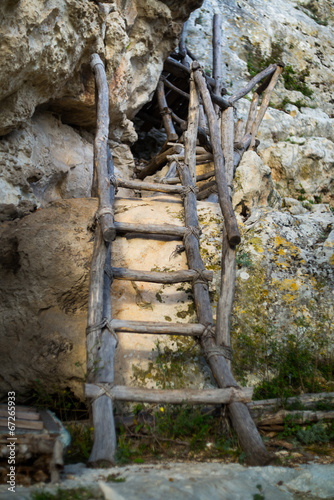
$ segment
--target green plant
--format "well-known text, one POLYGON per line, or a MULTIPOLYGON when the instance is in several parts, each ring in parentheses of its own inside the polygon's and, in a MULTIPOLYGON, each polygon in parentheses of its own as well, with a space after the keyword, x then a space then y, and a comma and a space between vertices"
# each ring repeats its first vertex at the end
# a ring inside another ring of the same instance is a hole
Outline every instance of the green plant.
POLYGON ((66 427, 71 437, 71 443, 69 448, 66 454, 66 463, 87 462, 88 458, 89 458, 93 443, 93 433, 94 429, 88 424, 77 422, 66 425, 66 427))
POLYGON ((33 491, 31 495, 31 500, 87 500, 98 499, 98 498, 102 499, 102 495, 93 495, 92 491, 86 488, 82 487, 81 488, 63 489, 59 488, 56 493, 52 493, 45 491, 33 491))
POLYGON ((239 268, 244 267, 248 268, 252 268, 253 266, 252 260, 251 259, 248 254, 244 252, 245 253, 239 254, 237 254, 236 259, 236 264, 237 264, 239 268))
POLYGON ((119 473, 115 473, 117 474, 109 474, 106 479, 109 482, 114 482, 118 483, 125 482, 126 480, 126 478, 122 477, 121 478, 119 473))
POLYGON ((323 425, 320 423, 316 423, 316 424, 309 426, 305 429, 300 429, 296 432, 296 436, 299 441, 304 444, 307 445, 315 443, 325 443, 334 437, 334 434, 323 425))

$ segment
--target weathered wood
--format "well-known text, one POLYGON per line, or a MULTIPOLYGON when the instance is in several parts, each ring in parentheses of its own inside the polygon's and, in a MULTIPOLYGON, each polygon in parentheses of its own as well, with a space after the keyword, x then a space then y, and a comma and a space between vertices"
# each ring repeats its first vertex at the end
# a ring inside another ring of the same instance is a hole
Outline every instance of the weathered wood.
MULTIPOLYGON (((188 79, 190 75, 190 69, 181 63, 177 61, 170 57, 168 57, 164 63, 164 70, 180 78, 184 78, 188 79)), ((209 85, 213 88, 215 84, 215 80, 211 77, 207 75, 205 75, 205 79, 209 85)), ((189 54, 193 54, 187 49, 187 54, 193 59, 194 56, 189 54)))
POLYGON ((240 117, 237 121, 235 128, 235 131, 234 142, 237 143, 241 140, 244 134, 243 131, 244 124, 244 120, 241 118, 240 117))
MULTIPOLYGON (((222 248, 221 279, 221 288, 217 308, 216 335, 216 341, 218 345, 231 346, 230 335, 230 327, 235 288, 236 272, 236 247, 228 242, 226 226, 224 221, 222 248)), ((233 189, 234 167, 234 131, 233 108, 229 108, 222 113, 221 125, 222 147, 225 159, 225 169, 227 182, 228 184, 230 197, 232 198, 233 189)))
POLYGON ((85 393, 87 397, 101 397, 101 395, 107 393, 115 399, 121 401, 143 402, 155 404, 155 403, 172 404, 229 404, 236 401, 245 403, 251 400, 253 392, 253 388, 234 389, 234 388, 223 389, 199 390, 190 389, 174 390, 168 390, 150 389, 137 387, 102 385, 85 384, 85 393))
MULTIPOLYGON (((36 420, 26 419, 16 418, 15 422, 16 428, 21 429, 42 430, 43 428, 43 422, 40 420, 36 420)), ((8 430, 8 411, 6 417, 0 417, 0 427, 6 427, 8 430)))
POLYGON ((262 120, 269 105, 270 100, 275 86, 283 70, 283 66, 278 66, 275 71, 268 86, 265 91, 260 108, 260 109, 252 126, 251 132, 252 138, 249 148, 250 149, 254 148, 256 136, 260 125, 262 120))
POLYGON ((185 227, 167 224, 163 225, 150 225, 120 222, 115 221, 115 226, 117 233, 128 233, 147 234, 151 234, 165 236, 172 236, 180 238, 183 238, 187 230, 185 227))
POLYGON ((266 428, 267 430, 273 426, 277 429, 278 424, 284 429, 284 423, 287 417, 291 418, 291 423, 299 425, 306 423, 317 422, 325 420, 334 420, 334 411, 295 411, 281 410, 276 413, 271 415, 262 416, 255 419, 256 425, 262 429, 266 428))
POLYGON ((277 64, 271 64, 271 65, 251 79, 249 83, 242 89, 237 92, 233 95, 228 98, 228 103, 232 104, 250 92, 255 86, 258 83, 264 78, 268 77, 270 75, 274 74, 277 68, 277 64))
POLYGON ((194 80, 190 77, 190 98, 188 112, 188 129, 184 133, 185 157, 185 163, 187 164, 192 176, 194 184, 196 181, 196 145, 198 132, 199 110, 199 98, 194 80))
MULTIPOLYGON (((111 271, 114 277, 114 278, 122 280, 138 281, 169 284, 192 281, 198 277, 198 272, 191 270, 185 270, 170 272, 161 272, 145 271, 135 270, 124 268, 120 268, 112 267, 111 271)), ((212 281, 213 277, 213 272, 205 270, 202 274, 203 274, 203 278, 207 279, 208 281, 212 281)))
MULTIPOLYGON (((96 383, 114 383, 114 359, 116 344, 116 340, 105 326, 101 326, 103 320, 111 321, 111 301, 110 292, 111 280, 104 272, 105 266, 110 266, 111 260, 111 250, 110 243, 115 237, 116 231, 113 223, 113 237, 105 243, 107 228, 100 215, 95 231, 93 256, 91 266, 88 303, 87 336, 87 380, 96 383)), ((116 439, 112 401, 105 395, 93 401, 92 408, 94 431, 94 443, 88 463, 97 464, 103 461, 114 465, 114 456, 116 448, 116 439)), ((115 188, 110 181, 114 174, 113 160, 106 140, 103 144, 103 170, 100 168, 98 179, 103 175, 103 179, 99 179, 99 198, 100 206, 112 208, 115 192, 115 188), (102 188, 100 182, 104 183, 102 188)), ((103 70, 104 75, 104 92, 109 93, 103 65, 99 63, 95 67, 95 74, 97 75, 96 67, 103 70)), ((109 123, 109 107, 103 111, 108 115, 108 125, 109 123)), ((104 138, 108 138, 108 130, 104 130, 104 138)), ((99 106, 97 119, 99 128, 99 106)), ((98 94, 100 103, 100 87, 98 94)))
POLYGON ((151 183, 140 181, 131 180, 117 179, 117 183, 119 187, 122 187, 137 190, 154 191, 175 194, 180 194, 183 192, 183 188, 180 186, 170 186, 165 184, 155 183, 151 183))
POLYGON ((113 225, 113 214, 109 199, 109 193, 110 185, 107 174, 108 170, 108 155, 107 151, 109 128, 109 89, 103 63, 98 54, 93 54, 91 60, 91 68, 95 74, 95 78, 97 90, 97 123, 94 144, 94 158, 95 170, 97 174, 97 181, 99 201, 99 208, 97 213, 101 224, 103 235, 105 241, 113 241, 115 237, 115 229, 113 225))
MULTIPOLYGON (((212 39, 213 55, 213 77, 215 81, 214 92, 216 95, 221 96, 222 84, 222 15, 217 13, 213 17, 213 35, 212 39)), ((217 104, 214 107, 216 114, 221 110, 217 104)))
POLYGON ((231 103, 227 100, 222 97, 217 95, 212 92, 210 92, 211 100, 212 98, 213 103, 217 105, 223 110, 224 110, 231 106, 231 103))
MULTIPOLYGON (((246 461, 251 465, 263 465, 272 460, 272 456, 267 452, 256 427, 245 404, 237 402, 233 402, 228 407, 233 425, 237 433, 242 448, 246 455, 246 461)), ((208 362, 219 387, 223 388, 230 387, 240 388, 231 373, 225 358, 222 353, 217 351, 216 343, 211 334, 201 335, 201 344, 208 362)), ((197 314, 199 322, 204 325, 213 325, 213 318, 209 295, 207 287, 202 283, 194 283, 193 288, 197 314)), ((194 269, 200 269, 204 267, 200 254, 198 241, 194 234, 189 234, 184 241, 189 268, 194 269)), ((195 193, 189 191, 184 200, 186 226, 191 227, 198 227, 197 203, 195 193)), ((179 174, 182 180, 183 186, 192 186, 192 181, 189 170, 186 166, 179 165, 179 174)))
POLYGON ((183 145, 175 145, 152 159, 137 175, 138 179, 143 179, 147 176, 153 174, 166 163, 168 159, 167 157, 171 155, 179 154, 183 149, 183 145))
POLYGON ((206 86, 204 78, 200 70, 199 65, 194 62, 193 65, 194 73, 194 77, 200 91, 208 120, 212 145, 214 158, 215 174, 218 190, 219 203, 224 217, 229 241, 231 245, 236 245, 240 243, 241 239, 236 219, 229 194, 225 173, 224 158, 221 145, 220 138, 219 128, 216 116, 213 107, 209 92, 206 86))
POLYGON ((171 111, 168 107, 165 95, 163 82, 160 80, 158 84, 156 94, 159 107, 162 117, 164 126, 167 136, 168 140, 177 140, 178 136, 175 131, 175 129, 171 117, 171 111))
MULTIPOLYGON (((196 176, 196 182, 199 182, 207 179, 211 177, 214 177, 215 173, 214 169, 210 171, 196 176)), ((163 181, 167 183, 168 184, 176 184, 180 182, 180 181, 179 177, 172 177, 163 181)), ((199 189, 201 190, 201 186, 199 189)))
POLYGON ((252 129, 253 124, 256 117, 259 98, 259 94, 256 92, 254 92, 253 95, 251 104, 250 108, 246 125, 245 134, 250 134, 252 129))
MULTIPOLYGON (((302 405, 304 409, 311 408, 316 405, 320 402, 323 401, 331 403, 334 403, 334 392, 324 392, 322 393, 308 393, 299 395, 299 396, 287 398, 284 402, 286 406, 298 403, 302 405)), ((278 398, 274 398, 272 399, 252 401, 247 406, 252 410, 262 411, 267 412, 272 412, 273 409, 278 408, 282 406, 282 399, 278 398)))
POLYGON ((186 34, 187 22, 185 22, 183 26, 182 32, 180 37, 179 46, 179 53, 181 57, 181 61, 185 66, 190 67, 190 66, 187 60, 187 52, 185 38, 186 38, 186 34))
POLYGON ((118 332, 124 332, 140 334, 155 334, 177 335, 194 336, 200 336, 205 329, 205 326, 200 324, 181 323, 163 322, 148 322, 124 320, 113 319, 110 324, 114 330, 118 332))
POLYGON ((180 89, 171 83, 165 76, 161 75, 160 78, 160 80, 162 80, 165 86, 176 92, 186 99, 188 100, 190 99, 190 95, 184 91, 180 89))

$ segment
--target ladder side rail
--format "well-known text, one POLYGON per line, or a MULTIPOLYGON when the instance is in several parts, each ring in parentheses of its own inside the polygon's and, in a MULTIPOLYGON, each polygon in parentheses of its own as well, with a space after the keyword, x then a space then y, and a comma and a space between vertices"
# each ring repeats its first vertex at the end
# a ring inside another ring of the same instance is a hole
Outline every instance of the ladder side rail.
MULTIPOLYGON (((93 54, 91 64, 93 70, 95 74, 97 91, 97 126, 94 147, 94 160, 98 183, 99 208, 97 212, 93 254, 91 266, 88 305, 87 338, 87 361, 88 383, 105 383, 114 384, 114 365, 115 349, 117 344, 116 335, 109 326, 112 317, 111 312, 111 300, 110 296, 111 276, 105 273, 106 265, 110 267, 111 257, 111 242, 115 237, 115 232, 112 209, 115 195, 115 188, 111 181, 114 174, 113 163, 108 144, 109 122, 108 86, 103 63, 97 54, 93 54)), ((88 462, 94 465, 102 462, 111 464, 115 463, 114 458, 116 447, 116 437, 113 410, 113 402, 108 396, 103 395, 92 400, 92 408, 94 431, 94 443, 88 462)))

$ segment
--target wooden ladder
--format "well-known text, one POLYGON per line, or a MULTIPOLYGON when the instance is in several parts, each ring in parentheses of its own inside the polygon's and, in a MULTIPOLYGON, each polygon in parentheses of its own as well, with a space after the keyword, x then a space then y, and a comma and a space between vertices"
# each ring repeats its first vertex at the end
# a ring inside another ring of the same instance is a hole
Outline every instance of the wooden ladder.
MULTIPOLYGON (((184 145, 178 145, 176 155, 169 157, 170 163, 177 170, 181 185, 115 179, 113 162, 108 143, 109 122, 108 87, 103 63, 98 55, 94 54, 90 63, 95 74, 97 90, 97 125, 95 141, 95 175, 99 205, 97 213, 89 292, 87 338, 87 362, 88 376, 84 394, 92 400, 94 432, 94 443, 89 462, 93 464, 109 463, 113 465, 116 448, 116 437, 113 412, 113 400, 159 403, 227 404, 231 420, 249 464, 256 465, 269 463, 272 457, 266 450, 246 405, 251 400, 252 392, 251 388, 241 389, 230 371, 231 348, 225 330, 231 314, 234 290, 229 294, 226 279, 235 262, 235 247, 241 241, 231 201, 231 188, 234 174, 233 137, 226 126, 225 164, 218 129, 217 119, 201 68, 195 60, 191 70, 188 128, 184 135, 184 145), (117 344, 117 332, 147 333, 177 335, 186 335, 198 337, 205 356, 219 388, 211 390, 163 390, 118 386, 114 386, 114 363, 117 344), (208 119, 215 166, 215 175, 221 209, 224 216, 222 279, 224 283, 218 305, 217 325, 214 324, 207 283, 212 279, 212 272, 206 270, 199 252, 200 227, 197 214, 196 161, 195 156, 199 114, 199 99, 197 88, 199 89, 208 119), (110 287, 114 278, 147 282, 164 283, 191 282, 198 319, 198 324, 160 323, 112 319, 110 287), (186 253, 189 270, 170 272, 139 271, 111 266, 111 243, 117 235, 128 232, 182 238, 186 253), (143 225, 115 222, 113 208, 117 186, 182 195, 185 215, 185 226, 159 225, 143 225)), ((231 105, 224 109, 222 120, 233 123, 233 109, 231 105)), ((173 129, 167 125, 169 119, 166 114, 165 127, 169 132, 169 140, 175 140, 173 129)), ((275 68, 270 72, 276 74, 280 72, 275 68)))

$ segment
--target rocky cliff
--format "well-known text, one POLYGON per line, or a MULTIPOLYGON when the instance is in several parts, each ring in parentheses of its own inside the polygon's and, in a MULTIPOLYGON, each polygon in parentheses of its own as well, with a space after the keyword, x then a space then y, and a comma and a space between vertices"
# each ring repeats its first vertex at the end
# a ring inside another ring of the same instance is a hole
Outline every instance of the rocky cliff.
MULTIPOLYGON (((101 3, 88 0, 39 1, 7 0, 1 4, 0 101, 0 223, 1 309, 0 342, 3 359, 0 381, 1 393, 14 389, 25 395, 39 378, 49 391, 67 386, 80 396, 85 369, 85 329, 89 270, 92 248, 90 225, 96 208, 96 200, 89 199, 92 179, 93 135, 95 120, 94 83, 89 66, 90 53, 98 52, 106 64, 110 101, 110 141, 117 173, 129 179, 135 166, 130 146, 137 138, 132 120, 140 108, 153 96, 165 57, 175 48, 184 21, 191 15, 187 27, 187 43, 209 71, 211 66, 211 25, 213 13, 218 10, 224 14, 223 50, 224 76, 228 93, 243 86, 252 74, 273 60, 285 62, 285 71, 260 129, 258 152, 246 152, 236 175, 233 200, 244 239, 238 250, 237 303, 232 320, 236 361, 246 367, 241 376, 257 382, 256 374, 269 360, 274 346, 265 339, 307 338, 319 353, 324 349, 332 360, 334 304, 333 217, 334 193, 334 109, 332 95, 334 85, 333 4, 329 0, 313 1, 214 0, 196 1, 120 0, 101 3), (256 358, 259 347, 263 355, 256 358)), ((173 321, 196 320, 188 287, 113 286, 113 308, 117 317, 173 321)), ((164 376, 156 363, 155 339, 141 340, 123 335, 118 355, 117 381, 161 385, 164 376)), ((184 255, 174 255, 175 244, 122 238, 114 247, 113 262, 141 269, 180 269, 186 266, 184 255)), ((194 344, 177 342, 157 348, 164 351, 172 386, 213 384, 194 344), (190 363, 177 358, 176 346, 190 363)), ((201 241, 203 258, 215 274, 212 290, 213 305, 219 289, 220 216, 217 204, 202 202, 199 211, 204 229, 201 241)), ((125 221, 152 219, 152 201, 125 200, 131 192, 121 191, 115 215, 125 221)), ((156 220, 182 224, 181 206, 177 200, 161 198, 156 220)), ((245 118, 250 104, 245 98, 237 104, 235 119, 245 118)))

